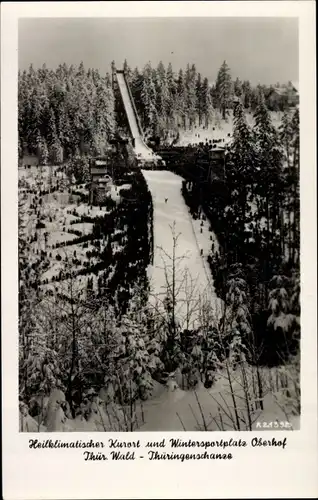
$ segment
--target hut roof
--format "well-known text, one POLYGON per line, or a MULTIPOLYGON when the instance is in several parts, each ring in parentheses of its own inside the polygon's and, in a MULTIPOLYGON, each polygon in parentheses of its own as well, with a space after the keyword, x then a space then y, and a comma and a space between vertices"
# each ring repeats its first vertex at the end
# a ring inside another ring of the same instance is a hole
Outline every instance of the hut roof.
POLYGON ((97 175, 108 174, 108 170, 107 166, 100 167, 96 167, 95 166, 91 167, 91 174, 93 175, 97 175))

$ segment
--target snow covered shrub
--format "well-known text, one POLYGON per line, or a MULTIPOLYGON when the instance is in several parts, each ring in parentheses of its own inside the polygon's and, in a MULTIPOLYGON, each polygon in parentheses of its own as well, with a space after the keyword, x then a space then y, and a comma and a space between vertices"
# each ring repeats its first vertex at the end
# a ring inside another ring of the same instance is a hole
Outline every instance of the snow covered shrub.
POLYGON ((85 182, 89 182, 90 178, 88 157, 76 156, 69 160, 66 168, 68 177, 71 179, 74 177, 77 184, 81 184, 85 182))
POLYGON ((217 370, 221 367, 221 362, 222 356, 220 347, 218 341, 219 334, 215 328, 208 328, 203 330, 199 329, 194 331, 190 331, 186 330, 181 333, 181 343, 180 341, 181 357, 180 366, 183 380, 182 384, 184 389, 188 389, 193 388, 201 381, 207 388, 211 387, 214 381, 217 370))
POLYGON ((288 277, 283 275, 275 275, 270 282, 269 301, 269 316, 267 322, 270 337, 276 346, 276 350, 280 352, 280 361, 286 359, 290 356, 296 355, 299 349, 300 331, 300 306, 299 302, 300 288, 299 276, 288 277))
POLYGON ((243 279, 240 268, 239 268, 230 275, 226 285, 227 289, 226 300, 226 304, 225 333, 229 335, 232 339, 232 344, 235 338, 235 350, 236 352, 240 345, 240 349, 249 344, 252 330, 249 309, 248 287, 246 281, 243 279))
POLYGON ((44 345, 39 344, 37 345, 30 346, 28 354, 21 365, 20 368, 21 373, 27 373, 27 381, 24 390, 21 394, 25 394, 38 395, 42 393, 47 396, 54 387, 63 387, 61 379, 61 372, 57 352, 51 349, 45 348, 44 345))
MULTIPOLYGON (((126 317, 122 323, 121 331, 124 341, 122 357, 116 362, 117 378, 116 389, 122 404, 128 401, 133 401, 139 398, 146 400, 151 391, 153 383, 149 367, 150 357, 149 353, 147 349, 144 337, 141 331, 140 325, 130 318, 126 317)), ((152 356, 152 364, 156 370, 157 366, 154 358, 152 356)))

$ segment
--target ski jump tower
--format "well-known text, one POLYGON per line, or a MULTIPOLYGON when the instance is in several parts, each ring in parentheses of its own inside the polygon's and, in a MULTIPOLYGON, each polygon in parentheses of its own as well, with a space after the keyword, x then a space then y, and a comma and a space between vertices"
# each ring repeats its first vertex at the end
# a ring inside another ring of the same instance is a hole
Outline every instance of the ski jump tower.
POLYGON ((160 156, 156 154, 146 145, 141 125, 128 81, 126 72, 123 70, 117 70, 114 64, 112 66, 112 84, 116 102, 117 104, 117 111, 123 107, 126 120, 131 137, 138 164, 141 168, 157 168, 164 167, 165 163, 160 156))

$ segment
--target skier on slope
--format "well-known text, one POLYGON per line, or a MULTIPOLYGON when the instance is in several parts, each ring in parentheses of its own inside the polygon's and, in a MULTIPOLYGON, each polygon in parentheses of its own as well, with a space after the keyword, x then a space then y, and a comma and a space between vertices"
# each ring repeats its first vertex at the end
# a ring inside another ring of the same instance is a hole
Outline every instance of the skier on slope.
POLYGON ((169 198, 165 198, 165 203, 167 203, 168 199, 169 198))

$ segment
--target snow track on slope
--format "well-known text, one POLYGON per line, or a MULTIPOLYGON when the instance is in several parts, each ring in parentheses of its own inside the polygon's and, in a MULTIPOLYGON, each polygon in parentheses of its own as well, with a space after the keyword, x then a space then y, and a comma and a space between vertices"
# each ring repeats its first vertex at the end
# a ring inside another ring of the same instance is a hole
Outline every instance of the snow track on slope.
MULTIPOLYGON (((175 233, 178 237, 176 252, 177 282, 178 293, 177 295, 176 316, 182 327, 194 327, 198 325, 199 300, 209 304, 209 308, 217 319, 220 314, 220 302, 215 293, 212 279, 200 251, 201 250, 194 231, 192 219, 181 193, 182 177, 168 171, 158 171, 142 170, 152 195, 154 211, 154 263, 152 269, 149 269, 149 274, 152 292, 150 302, 154 304, 155 297, 159 298, 159 305, 157 300, 157 307, 162 307, 162 301, 165 297, 167 286, 165 267, 171 265, 170 257, 173 252, 173 236, 171 228, 175 226, 175 233), (186 319, 189 306, 195 309, 187 326, 186 319), (184 273, 188 272, 188 282, 183 281, 184 273), (194 286, 189 285, 190 277, 195 282, 194 286), (187 298, 192 291, 191 300, 187 298)), ((171 281, 171 271, 168 269, 168 280, 171 281)))

